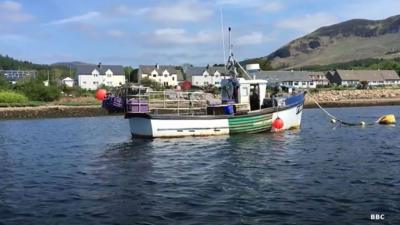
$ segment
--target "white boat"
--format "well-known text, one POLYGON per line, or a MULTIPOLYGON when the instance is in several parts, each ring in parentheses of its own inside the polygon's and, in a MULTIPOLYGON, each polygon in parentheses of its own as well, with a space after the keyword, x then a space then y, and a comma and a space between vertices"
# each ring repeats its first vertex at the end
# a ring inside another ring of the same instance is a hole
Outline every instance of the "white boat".
MULTIPOLYGON (((265 99, 266 80, 250 80, 238 79, 237 96, 235 103, 210 106, 203 104, 203 107, 196 107, 202 104, 201 100, 188 100, 184 98, 172 100, 157 100, 162 108, 154 107, 150 107, 150 112, 141 112, 140 107, 148 108, 148 102, 153 102, 151 99, 146 101, 136 101, 136 113, 129 110, 125 113, 125 118, 129 120, 130 128, 132 136, 136 137, 157 138, 163 138, 193 136, 225 135, 243 133, 276 132, 300 127, 305 93, 301 92, 284 96, 277 96, 270 99, 265 99), (180 102, 181 108, 172 108, 164 107, 167 102, 180 102), (250 102, 250 98, 254 98, 254 96, 259 96, 258 101, 250 102), (185 104, 195 106, 190 108, 184 106, 185 104)), ((142 99, 150 97, 152 93, 148 93, 143 95, 135 95, 142 99)), ((181 93, 177 96, 194 95, 194 93, 181 93)))
POLYGON ((266 96, 267 81, 254 79, 236 61, 233 57, 232 50, 226 67, 231 78, 221 81, 221 98, 219 104, 214 104, 204 98, 205 93, 189 92, 149 92, 141 93, 140 88, 138 93, 131 95, 127 89, 125 96, 125 118, 129 121, 131 134, 135 137, 156 138, 163 138, 193 136, 226 135, 244 133, 276 132, 300 127, 304 102, 305 92, 275 93, 271 96, 266 96), (241 68, 248 79, 238 78, 237 67, 241 68))

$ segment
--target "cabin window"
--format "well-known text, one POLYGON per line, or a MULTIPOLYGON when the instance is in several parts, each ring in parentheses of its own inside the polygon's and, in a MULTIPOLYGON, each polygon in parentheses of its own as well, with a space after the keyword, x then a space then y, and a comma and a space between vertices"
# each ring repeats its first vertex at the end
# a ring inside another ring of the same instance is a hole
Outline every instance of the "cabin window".
POLYGON ((243 87, 242 90, 242 96, 244 97, 248 96, 248 88, 247 87, 243 87))

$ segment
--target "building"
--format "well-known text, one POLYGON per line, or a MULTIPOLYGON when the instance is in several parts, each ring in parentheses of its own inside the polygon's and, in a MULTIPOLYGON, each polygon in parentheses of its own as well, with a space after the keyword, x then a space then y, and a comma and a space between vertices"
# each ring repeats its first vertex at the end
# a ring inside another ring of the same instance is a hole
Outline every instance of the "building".
POLYGON ((324 86, 329 85, 329 80, 327 78, 326 74, 323 72, 308 72, 308 75, 314 83, 318 86, 324 86))
POLYGON ((218 66, 212 67, 206 66, 208 67, 189 67, 186 71, 186 79, 190 81, 191 81, 193 86, 201 87, 209 85, 213 85, 217 87, 221 87, 221 80, 228 78, 226 68, 222 66, 218 66))
POLYGON ((23 79, 27 79, 36 77, 37 72, 33 70, 0 70, 0 74, 4 77, 4 79, 14 84, 19 80, 23 79))
POLYGON ((141 79, 148 78, 157 82, 161 83, 163 86, 168 87, 173 87, 177 86, 179 81, 183 81, 184 80, 182 71, 178 69, 177 68, 176 66, 166 65, 161 65, 155 64, 157 65, 141 65, 139 66, 138 75, 138 83, 141 83, 141 79))
POLYGON ((62 78, 61 83, 67 87, 71 87, 71 88, 73 87, 75 82, 74 79, 70 78, 71 77, 67 77, 63 79, 62 78))
POLYGON ((98 65, 78 65, 76 71, 76 77, 78 86, 84 89, 91 90, 95 90, 99 87, 103 85, 111 87, 121 86, 119 85, 125 84, 126 81, 123 66, 117 65, 102 65, 101 63, 98 65))
POLYGON ((337 71, 332 71, 327 74, 327 78, 329 79, 331 83, 344 86, 356 86, 363 82, 368 82, 369 87, 370 86, 396 85, 400 83, 400 79, 396 71, 392 70, 335 70, 337 71))
POLYGON ((311 78, 309 75, 310 73, 306 71, 257 71, 250 74, 255 75, 256 79, 260 79, 267 80, 269 85, 279 85, 292 88, 304 88, 302 89, 316 88, 316 84, 311 78))

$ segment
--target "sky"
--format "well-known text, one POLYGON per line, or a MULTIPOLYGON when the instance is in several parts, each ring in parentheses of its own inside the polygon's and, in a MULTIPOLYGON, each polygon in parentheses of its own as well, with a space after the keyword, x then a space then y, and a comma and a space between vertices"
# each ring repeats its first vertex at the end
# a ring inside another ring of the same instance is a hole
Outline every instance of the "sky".
POLYGON ((232 27, 231 39, 235 56, 238 60, 265 56, 294 39, 300 37, 321 27, 356 18, 369 19, 383 19, 400 13, 400 0, 394 0, 246 0, 141 0, 68 0, 0 0, 0 54, 37 63, 48 64, 69 61, 81 61, 91 63, 115 64, 136 67, 142 64, 153 65, 157 63, 178 65, 188 63, 199 66, 209 64, 222 63, 227 50, 227 27, 232 27))

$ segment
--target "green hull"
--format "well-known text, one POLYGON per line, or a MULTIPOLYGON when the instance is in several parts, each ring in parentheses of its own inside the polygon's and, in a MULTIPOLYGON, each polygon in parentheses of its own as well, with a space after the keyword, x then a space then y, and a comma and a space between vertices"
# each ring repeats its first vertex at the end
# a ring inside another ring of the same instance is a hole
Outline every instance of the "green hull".
POLYGON ((245 116, 233 117, 228 119, 229 127, 229 132, 230 134, 241 133, 256 133, 270 130, 272 125, 272 113, 268 113, 270 114, 259 115, 249 116, 245 116))

